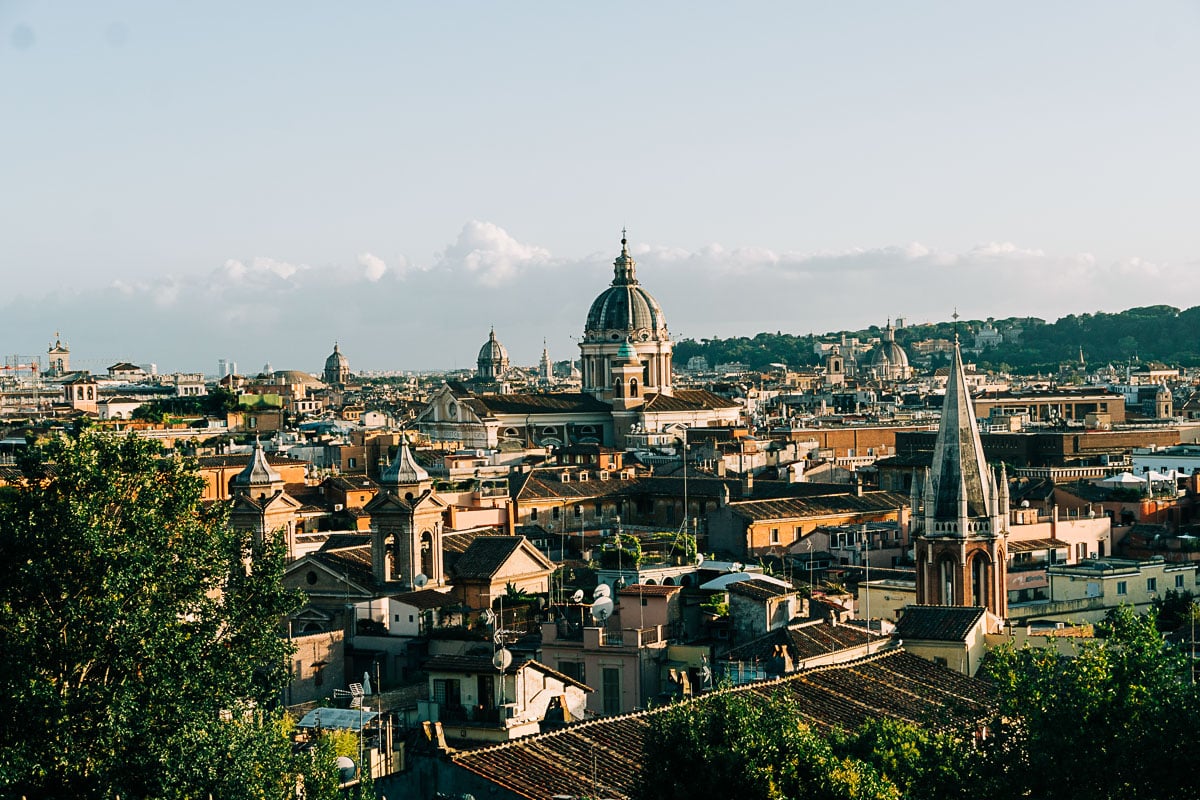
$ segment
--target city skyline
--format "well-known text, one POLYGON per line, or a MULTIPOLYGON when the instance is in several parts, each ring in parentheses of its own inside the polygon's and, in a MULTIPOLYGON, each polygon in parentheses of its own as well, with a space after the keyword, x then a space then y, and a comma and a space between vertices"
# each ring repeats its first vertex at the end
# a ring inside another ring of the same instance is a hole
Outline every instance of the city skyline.
POLYGON ((575 358, 587 304, 608 282, 625 224, 642 281, 661 302, 676 339, 868 327, 900 314, 914 322, 947 319, 955 306, 967 317, 1057 316, 1160 303, 1194 306, 1200 293, 1189 215, 1199 159, 1189 141, 1200 113, 1189 100, 1196 76, 1200 11, 1187 2, 1132 9, 1114 3, 986 9, 931 3, 871 10, 764 4, 736 14, 716 4, 553 8, 426 7, 367 4, 345 9, 212 5, 190 10, 125 4, 69 9, 26 1, 0 7, 0 106, 9 112, 0 143, 11 158, 0 205, 7 300, 0 300, 0 334, 6 353, 38 355, 58 330, 89 367, 124 359, 208 373, 222 357, 254 371, 263 364, 316 371, 337 340, 356 370, 469 368, 493 324, 516 363, 535 364, 545 338, 554 359, 575 358))

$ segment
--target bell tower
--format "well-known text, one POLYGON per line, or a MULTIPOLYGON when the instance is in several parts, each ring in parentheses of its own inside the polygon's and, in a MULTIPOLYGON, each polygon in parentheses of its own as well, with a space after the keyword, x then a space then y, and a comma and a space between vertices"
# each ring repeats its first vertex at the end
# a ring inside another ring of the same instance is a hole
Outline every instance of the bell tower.
POLYGON ((986 463, 963 367, 957 338, 931 468, 922 475, 914 475, 911 497, 917 572, 917 605, 946 605, 982 607, 1003 620, 1007 612, 1006 564, 1009 505, 1007 478, 1003 465, 998 476, 986 463))
POLYGON ((417 576, 424 575, 432 586, 443 584, 445 579, 443 561, 443 516, 446 506, 434 493, 432 481, 427 471, 414 459, 407 440, 403 439, 391 464, 383 471, 380 481, 381 490, 364 508, 372 517, 372 571, 378 585, 397 584, 412 587, 417 576))

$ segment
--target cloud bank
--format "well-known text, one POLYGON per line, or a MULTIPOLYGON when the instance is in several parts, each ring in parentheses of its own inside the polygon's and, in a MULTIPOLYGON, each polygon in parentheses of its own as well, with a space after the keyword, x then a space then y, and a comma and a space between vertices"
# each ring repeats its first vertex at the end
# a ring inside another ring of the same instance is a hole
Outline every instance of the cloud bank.
MULTIPOLYGON (((347 255, 345 263, 311 265, 262 256, 232 256, 206 273, 163 275, 152 280, 122 282, 0 303, 0 333, 11 351, 35 356, 57 329, 62 331, 79 366, 99 370, 118 360, 158 363, 160 369, 214 371, 218 357, 236 359, 243 372, 271 366, 318 371, 336 339, 354 368, 396 370, 469 367, 492 325, 517 363, 535 364, 545 337, 554 359, 577 357, 576 342, 591 300, 609 284, 616 252, 561 257, 534 243, 524 242, 493 222, 469 221, 451 244, 425 262, 364 251, 347 255)), ((804 253, 710 243, 693 249, 644 243, 631 246, 642 284, 656 296, 676 337, 748 335, 779 330, 801 334, 867 326, 901 314, 911 322, 946 320, 956 307, 966 317, 1033 315, 1053 319, 1064 314, 1164 303, 1185 307, 1200 302, 1200 273, 1193 264, 1156 264, 1134 256, 1106 263, 1089 253, 1057 254, 1008 242, 985 242, 957 253, 915 242, 880 247, 804 253)))

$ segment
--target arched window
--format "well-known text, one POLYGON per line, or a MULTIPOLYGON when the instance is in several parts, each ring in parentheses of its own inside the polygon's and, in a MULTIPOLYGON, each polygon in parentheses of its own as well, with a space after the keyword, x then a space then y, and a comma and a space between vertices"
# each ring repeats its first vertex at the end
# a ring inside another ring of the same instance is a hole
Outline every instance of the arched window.
POLYGON ((623 384, 620 378, 614 380, 613 384, 613 388, 614 396, 619 398, 624 396, 623 391, 623 384))
POLYGON ((636 378, 631 378, 629 386, 629 397, 638 397, 638 384, 636 378))

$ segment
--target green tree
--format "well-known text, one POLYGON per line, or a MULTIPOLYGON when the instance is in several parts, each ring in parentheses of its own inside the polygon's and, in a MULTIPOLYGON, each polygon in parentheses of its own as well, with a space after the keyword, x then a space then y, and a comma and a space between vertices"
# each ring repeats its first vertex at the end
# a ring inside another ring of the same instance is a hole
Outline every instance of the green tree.
POLYGON ((714 790, 727 791, 747 800, 889 800, 900 797, 897 786, 864 761, 836 752, 829 739, 803 723, 793 700, 781 694, 767 699, 743 692, 720 692, 690 703, 678 704, 651 718, 645 741, 643 762, 646 766, 633 793, 638 800, 689 800, 713 796, 714 790))
POLYGON ((279 542, 258 543, 228 526, 225 508, 201 505, 202 482, 191 465, 179 458, 164 458, 156 443, 84 429, 75 436, 49 440, 24 462, 25 478, 15 490, 0 497, 0 691, 6 700, 0 715, 0 796, 158 798, 187 797, 260 798, 293 796, 297 767, 279 712, 272 710, 286 677, 290 646, 277 633, 279 619, 295 607, 296 598, 281 587, 284 555, 279 542))
POLYGON ((1066 657, 1051 648, 997 648, 984 663, 984 672, 999 687, 1002 725, 1013 746, 998 754, 1006 774, 1009 795, 1049 798, 1153 798, 1196 795, 1200 782, 1194 770, 1181 768, 1191 759, 1200 707, 1183 658, 1165 645, 1152 613, 1138 616, 1127 606, 1111 611, 1099 630, 1105 641, 1083 643, 1074 657, 1066 657))

